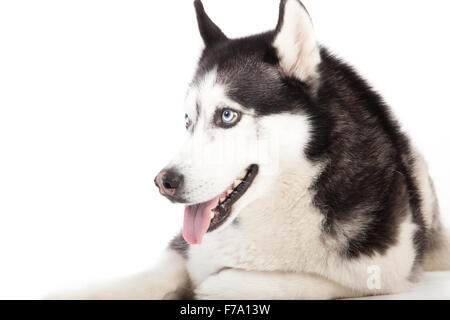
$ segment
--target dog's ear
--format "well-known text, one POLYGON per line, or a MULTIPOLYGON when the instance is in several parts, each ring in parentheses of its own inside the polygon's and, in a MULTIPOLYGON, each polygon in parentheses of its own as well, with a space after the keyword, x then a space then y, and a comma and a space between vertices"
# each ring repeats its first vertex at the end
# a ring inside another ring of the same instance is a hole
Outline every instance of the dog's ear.
POLYGON ((321 61, 320 50, 315 37, 312 22, 308 13, 302 3, 298 0, 281 0, 280 7, 279 20, 275 31, 275 35, 273 45, 277 52, 282 73, 287 77, 293 77, 309 85, 313 88, 317 88, 319 80, 318 67, 321 61))
POLYGON ((227 40, 227 38, 217 25, 209 18, 204 9, 202 2, 199 0, 195 0, 194 3, 195 8, 197 17, 198 25, 201 36, 206 46, 207 47, 222 41, 227 40))

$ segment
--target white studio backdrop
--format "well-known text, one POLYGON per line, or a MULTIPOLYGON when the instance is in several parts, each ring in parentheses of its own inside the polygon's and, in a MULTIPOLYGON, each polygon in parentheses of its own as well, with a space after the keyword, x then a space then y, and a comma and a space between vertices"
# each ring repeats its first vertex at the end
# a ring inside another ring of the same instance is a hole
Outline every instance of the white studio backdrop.
MULTIPOLYGON (((0 1, 0 298, 39 298, 50 292, 134 273, 152 266, 169 241, 181 228, 184 207, 172 204, 159 195, 153 184, 154 175, 169 161, 184 138, 183 100, 202 46, 191 0, 165 1, 112 1, 108 0, 38 1, 0 1)), ((438 192, 445 221, 450 225, 450 154, 449 101, 450 43, 448 39, 450 3, 446 1, 412 1, 304 0, 313 19, 319 40, 358 68, 384 96, 429 162, 438 192)), ((239 37, 275 28, 278 14, 278 0, 204 0, 205 9, 229 37, 239 37)))

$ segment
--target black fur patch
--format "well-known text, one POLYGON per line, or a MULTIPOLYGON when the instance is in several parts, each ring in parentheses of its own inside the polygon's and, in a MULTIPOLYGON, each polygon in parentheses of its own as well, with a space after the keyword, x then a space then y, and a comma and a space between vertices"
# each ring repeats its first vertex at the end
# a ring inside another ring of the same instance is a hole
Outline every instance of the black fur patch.
POLYGON ((424 223, 420 210, 420 196, 412 174, 413 160, 408 138, 402 133, 398 124, 391 115, 390 111, 381 98, 353 69, 322 49, 321 53, 322 59, 320 73, 322 81, 318 93, 318 108, 322 109, 328 114, 328 144, 324 154, 328 161, 328 165, 313 187, 316 191, 315 203, 327 217, 325 229, 332 234, 340 224, 366 218, 372 221, 360 234, 348 240, 347 256, 356 257, 362 254, 371 255, 376 252, 381 254, 396 242, 398 227, 405 214, 411 210, 414 221, 419 227, 415 240, 418 261, 422 258, 425 233, 424 223))
POLYGON ((218 42, 226 40, 227 38, 224 33, 220 30, 208 16, 205 11, 202 2, 199 0, 195 0, 194 4, 197 16, 197 20, 200 33, 206 46, 210 46, 218 42))
POLYGON ((169 244, 169 248, 179 253, 182 257, 187 258, 188 255, 189 243, 187 243, 181 233, 180 233, 172 239, 169 244))

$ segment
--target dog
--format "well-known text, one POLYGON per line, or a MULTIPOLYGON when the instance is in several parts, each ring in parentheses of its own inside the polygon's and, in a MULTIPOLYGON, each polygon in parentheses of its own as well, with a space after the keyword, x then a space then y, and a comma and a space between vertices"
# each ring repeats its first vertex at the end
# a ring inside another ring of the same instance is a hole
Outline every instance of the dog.
POLYGON ((278 22, 274 30, 245 38, 229 39, 207 15, 200 0, 193 2, 204 48, 186 99, 185 120, 188 139, 183 148, 154 179, 159 192, 172 202, 185 204, 183 231, 172 240, 159 264, 151 271, 84 293, 84 299, 334 299, 398 293, 408 289, 409 285, 418 279, 423 270, 450 270, 450 238, 440 222, 438 203, 426 163, 418 151, 414 148, 383 100, 354 69, 317 42, 309 14, 300 0, 281 0, 278 22))

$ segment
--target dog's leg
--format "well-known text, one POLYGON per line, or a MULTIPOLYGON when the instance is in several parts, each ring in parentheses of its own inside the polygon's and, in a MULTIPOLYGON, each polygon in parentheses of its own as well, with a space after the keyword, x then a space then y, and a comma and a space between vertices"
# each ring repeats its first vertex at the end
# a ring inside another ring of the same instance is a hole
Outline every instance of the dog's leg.
POLYGON ((176 299, 181 298, 188 293, 190 285, 188 275, 185 266, 185 259, 173 250, 168 249, 165 253, 162 259, 153 270, 111 282, 107 284, 84 288, 80 290, 47 297, 49 299, 72 299, 95 300, 123 300, 128 299, 132 300, 137 299, 176 299))
POLYGON ((195 293, 196 299, 209 299, 226 300, 243 299, 268 300, 273 299, 277 300, 284 299, 329 299, 355 297, 359 294, 356 292, 319 276, 309 274, 299 273, 265 272, 247 271, 232 269, 226 269, 218 273, 209 277, 196 288, 195 293))

